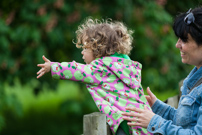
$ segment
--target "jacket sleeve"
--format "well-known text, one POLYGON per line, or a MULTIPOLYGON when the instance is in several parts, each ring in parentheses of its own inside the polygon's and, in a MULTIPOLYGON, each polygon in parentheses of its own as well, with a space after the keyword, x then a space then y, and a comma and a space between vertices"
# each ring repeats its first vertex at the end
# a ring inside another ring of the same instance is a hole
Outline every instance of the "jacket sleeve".
POLYGON ((76 81, 80 81, 89 84, 95 84, 95 83, 99 84, 101 81, 102 80, 101 75, 102 71, 97 68, 96 66, 89 64, 81 64, 74 61, 72 62, 64 62, 60 63, 56 62, 51 62, 51 74, 54 79, 66 79, 76 81))
MULTIPOLYGON (((167 120, 161 116, 157 114, 153 116, 147 128, 148 131, 154 134, 159 135, 157 134, 170 135, 198 135, 202 133, 202 106, 199 107, 198 115, 198 119, 196 124, 193 129, 184 129, 183 127, 175 125, 172 120, 167 120)), ((169 111, 168 107, 167 108, 169 111)))
POLYGON ((169 105, 159 100, 157 100, 152 107, 152 111, 156 114, 160 115, 161 117, 167 120, 173 120, 174 116, 176 112, 176 109, 173 107, 172 107, 169 105))

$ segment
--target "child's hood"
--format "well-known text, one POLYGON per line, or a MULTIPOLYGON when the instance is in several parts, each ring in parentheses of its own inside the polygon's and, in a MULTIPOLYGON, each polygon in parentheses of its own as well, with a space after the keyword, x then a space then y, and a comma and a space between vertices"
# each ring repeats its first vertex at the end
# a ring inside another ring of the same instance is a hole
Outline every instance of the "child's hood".
POLYGON ((141 84, 141 71, 142 65, 138 62, 127 59, 115 57, 102 57, 102 58, 98 60, 101 60, 103 64, 110 72, 106 72, 107 76, 109 76, 108 80, 109 78, 113 79, 114 77, 118 77, 120 80, 121 81, 131 88, 133 89, 141 84), (115 75, 110 74, 113 72, 115 75))

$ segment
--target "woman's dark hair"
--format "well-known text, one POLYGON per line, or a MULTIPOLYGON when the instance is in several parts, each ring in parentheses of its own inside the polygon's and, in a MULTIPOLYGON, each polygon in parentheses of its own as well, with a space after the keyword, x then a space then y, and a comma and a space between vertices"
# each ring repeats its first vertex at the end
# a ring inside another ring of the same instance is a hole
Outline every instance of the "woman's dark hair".
POLYGON ((192 35, 191 36, 195 41, 198 45, 202 45, 202 7, 199 7, 192 10, 187 11, 189 12, 179 14, 176 18, 173 25, 173 29, 175 33, 175 35, 179 38, 184 42, 188 42, 188 34, 192 35), (187 22, 187 18, 189 16, 190 21, 188 20, 187 22), (193 15, 190 15, 191 14, 193 15))

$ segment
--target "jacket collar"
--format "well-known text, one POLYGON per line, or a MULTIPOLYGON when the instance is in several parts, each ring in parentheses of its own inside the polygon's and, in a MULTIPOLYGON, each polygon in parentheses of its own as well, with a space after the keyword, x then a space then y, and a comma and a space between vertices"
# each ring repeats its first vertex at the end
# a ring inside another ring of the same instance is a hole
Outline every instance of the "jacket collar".
POLYGON ((187 78, 188 78, 187 83, 187 87, 190 89, 194 88, 193 87, 202 76, 202 68, 201 66, 198 70, 195 66, 192 71, 190 73, 187 78))
POLYGON ((130 59, 130 57, 129 56, 125 54, 121 54, 120 52, 120 54, 116 52, 117 53, 115 53, 109 56, 113 57, 117 57, 127 59, 131 60, 130 59))

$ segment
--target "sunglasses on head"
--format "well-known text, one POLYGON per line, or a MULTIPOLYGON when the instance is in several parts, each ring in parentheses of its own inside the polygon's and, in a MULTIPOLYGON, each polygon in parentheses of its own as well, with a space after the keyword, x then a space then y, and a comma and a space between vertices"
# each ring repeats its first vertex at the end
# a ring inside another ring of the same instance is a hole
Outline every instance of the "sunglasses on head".
POLYGON ((191 8, 187 11, 186 15, 187 14, 184 19, 184 21, 187 25, 191 25, 195 27, 195 29, 196 29, 202 33, 202 29, 201 31, 199 28, 195 23, 195 18, 192 12, 191 13, 191 8))

